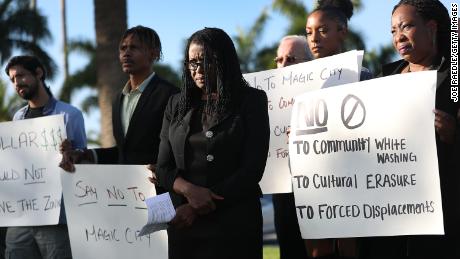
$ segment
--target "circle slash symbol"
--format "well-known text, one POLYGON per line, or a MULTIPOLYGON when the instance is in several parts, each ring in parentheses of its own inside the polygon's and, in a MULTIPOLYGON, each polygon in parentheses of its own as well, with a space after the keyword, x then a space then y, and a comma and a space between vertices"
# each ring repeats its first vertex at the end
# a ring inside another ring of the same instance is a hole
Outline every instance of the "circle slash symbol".
POLYGON ((344 99, 342 103, 341 110, 341 118, 343 123, 346 128, 350 129, 354 129, 359 127, 364 123, 366 115, 366 110, 364 104, 361 99, 360 100, 357 96, 350 94, 344 98, 344 99), (348 108, 346 112, 345 110, 345 106, 352 107, 350 111, 348 108), (356 111, 362 110, 362 112, 358 112, 356 111), (361 118, 358 117, 361 116, 361 118))

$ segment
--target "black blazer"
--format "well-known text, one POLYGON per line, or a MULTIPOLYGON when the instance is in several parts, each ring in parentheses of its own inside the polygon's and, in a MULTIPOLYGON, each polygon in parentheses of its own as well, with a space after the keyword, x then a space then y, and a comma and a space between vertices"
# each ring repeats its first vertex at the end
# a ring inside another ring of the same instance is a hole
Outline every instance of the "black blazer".
MULTIPOLYGON (((262 218, 260 202, 261 190, 258 184, 262 177, 265 167, 268 152, 270 135, 267 98, 265 92, 248 87, 244 89, 242 104, 232 112, 221 116, 221 119, 212 121, 206 134, 207 140, 206 155, 207 169, 204 175, 196 176, 186 173, 187 158, 186 148, 190 130, 190 122, 193 110, 188 111, 181 124, 177 120, 180 95, 174 95, 170 100, 166 108, 161 134, 161 140, 157 166, 157 175, 160 185, 169 191, 175 207, 187 202, 184 197, 174 192, 173 183, 177 176, 186 175, 186 179, 192 183, 209 188, 215 193, 224 197, 224 201, 216 201, 216 210, 208 214, 199 216, 189 228, 177 229, 173 226, 168 228, 168 236, 171 245, 172 240, 187 238, 187 240, 199 240, 217 237, 226 238, 234 237, 234 240, 261 240, 262 234, 262 218)), ((248 244, 236 244, 239 247, 248 244)))
MULTIPOLYGON (((258 184, 262 177, 266 162, 268 151, 270 134, 266 93, 253 88, 246 87, 243 94, 243 101, 236 111, 223 115, 219 121, 215 120, 211 123, 209 130, 212 134, 207 144, 208 156, 207 154, 208 168, 205 187, 209 188, 215 193, 224 197, 224 203, 229 204, 248 197, 260 197, 261 190, 258 184)), ((185 147, 189 132, 189 124, 193 110, 188 111, 183 120, 182 124, 177 121, 179 94, 172 96, 166 108, 162 127, 160 148, 157 166, 157 174, 160 184, 169 191, 177 206, 181 197, 173 191, 174 180, 186 170, 185 166, 186 162, 185 147)), ((187 179, 193 183, 194 179, 187 179)))
POLYGON ((169 98, 180 90, 170 83, 155 75, 142 93, 132 116, 126 136, 124 134, 121 121, 121 117, 122 101, 124 96, 120 91, 113 103, 112 112, 112 117, 113 133, 116 143, 116 147, 96 149, 99 164, 154 164, 156 161, 160 140, 159 136, 160 134, 164 111, 169 98))

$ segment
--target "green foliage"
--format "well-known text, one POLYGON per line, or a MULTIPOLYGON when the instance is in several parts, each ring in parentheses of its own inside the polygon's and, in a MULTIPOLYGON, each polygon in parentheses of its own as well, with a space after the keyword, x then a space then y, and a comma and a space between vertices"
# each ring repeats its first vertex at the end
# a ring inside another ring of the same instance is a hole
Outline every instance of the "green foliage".
MULTIPOLYGON (((59 95, 60 100, 70 103, 72 95, 78 90, 83 88, 87 88, 96 89, 97 78, 96 69, 96 56, 95 58, 96 49, 95 44, 88 40, 73 40, 68 43, 67 50, 71 53, 77 53, 87 57, 89 61, 86 66, 72 74, 68 76, 64 82, 59 95)), ((86 104, 93 104, 90 100, 86 104)), ((87 112, 91 106, 87 106, 87 112)), ((95 105, 97 106, 97 101, 95 105)))
POLYGON ((274 245, 265 245, 263 248, 263 259, 278 259, 280 258, 280 254, 279 247, 274 245))
POLYGON ((289 20, 289 25, 287 30, 286 35, 305 35, 305 25, 307 17, 309 13, 307 8, 301 1, 293 0, 273 0, 272 8, 280 13, 285 16, 289 20))
POLYGON ((18 109, 26 104, 24 100, 21 99, 18 95, 14 94, 10 96, 7 95, 7 87, 5 83, 1 80, 0 81, 0 122, 8 121, 12 121, 11 120, 14 114, 18 109))
POLYGON ((0 63, 3 64, 10 58, 15 49, 19 50, 27 54, 31 54, 37 56, 43 63, 48 73, 48 78, 52 78, 56 75, 57 66, 48 54, 42 49, 40 44, 44 44, 51 40, 51 34, 47 26, 47 18, 38 12, 40 11, 30 9, 28 0, 18 0, 14 1, 10 0, 0 1, 0 63))
POLYGON ((365 54, 363 62, 363 66, 367 67, 368 68, 372 71, 373 71, 375 77, 381 73, 381 68, 382 64, 386 64, 392 62, 393 59, 396 55, 394 48, 391 43, 386 45, 382 46, 377 50, 373 50, 365 54))
POLYGON ((269 17, 268 12, 268 8, 264 8, 261 13, 256 20, 254 24, 247 32, 238 27, 238 35, 234 38, 240 62, 242 72, 246 73, 254 70, 254 63, 255 63, 258 57, 257 52, 256 42, 258 42, 262 34, 264 28, 269 17))
POLYGON ((177 72, 170 66, 165 64, 157 63, 155 64, 154 65, 154 71, 160 76, 164 79, 168 81, 174 85, 179 88, 181 87, 181 78, 177 72))

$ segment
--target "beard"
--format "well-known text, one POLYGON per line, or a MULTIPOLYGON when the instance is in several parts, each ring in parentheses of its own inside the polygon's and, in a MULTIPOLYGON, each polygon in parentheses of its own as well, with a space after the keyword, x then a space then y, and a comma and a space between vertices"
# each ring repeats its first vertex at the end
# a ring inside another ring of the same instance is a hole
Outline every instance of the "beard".
POLYGON ((34 98, 38 93, 38 82, 34 82, 29 85, 23 84, 19 85, 18 88, 19 88, 18 93, 20 97, 28 101, 34 98), (21 91, 21 90, 23 90, 22 94, 21 91))

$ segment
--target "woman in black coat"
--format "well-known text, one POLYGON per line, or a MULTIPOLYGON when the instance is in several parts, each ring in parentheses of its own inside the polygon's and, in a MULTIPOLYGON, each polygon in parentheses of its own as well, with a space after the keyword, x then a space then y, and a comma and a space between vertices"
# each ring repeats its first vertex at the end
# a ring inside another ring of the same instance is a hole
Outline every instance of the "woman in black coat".
POLYGON ((460 203, 459 150, 459 142, 457 114, 460 108, 460 103, 451 99, 450 60, 450 18, 447 10, 439 0, 401 0, 393 9, 391 27, 394 47, 403 59, 383 66, 382 71, 383 76, 429 70, 437 70, 437 83, 435 107, 434 113, 435 117, 434 125, 436 134, 436 141, 443 210, 445 235, 431 236, 385 237, 369 239, 367 245, 364 258, 412 258, 460 258, 459 249, 459 227, 458 223, 460 216, 458 212, 460 203))
POLYGON ((176 210, 176 215, 168 230, 170 258, 262 258, 262 219, 260 202, 261 190, 258 184, 263 174, 267 158, 269 142, 269 127, 267 98, 265 92, 250 87, 243 78, 240 68, 236 51, 231 39, 223 30, 215 28, 206 28, 196 32, 189 38, 185 52, 183 72, 184 85, 181 93, 172 97, 166 109, 162 129, 156 174, 159 184, 169 191, 176 210))

